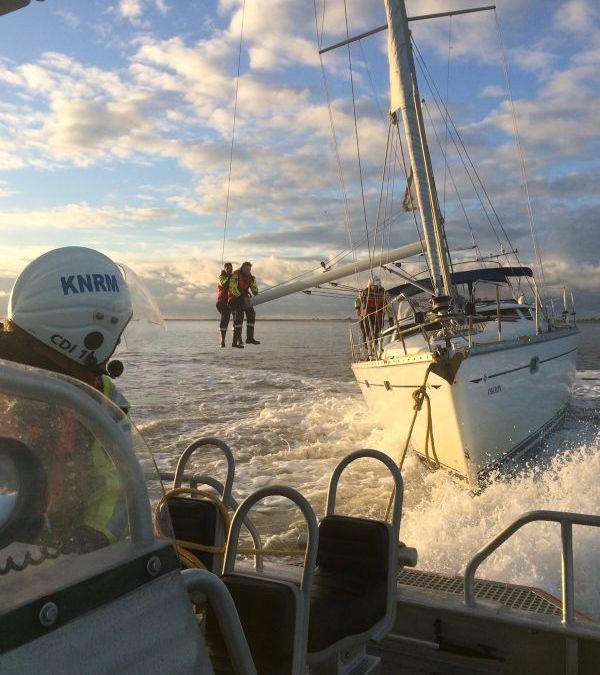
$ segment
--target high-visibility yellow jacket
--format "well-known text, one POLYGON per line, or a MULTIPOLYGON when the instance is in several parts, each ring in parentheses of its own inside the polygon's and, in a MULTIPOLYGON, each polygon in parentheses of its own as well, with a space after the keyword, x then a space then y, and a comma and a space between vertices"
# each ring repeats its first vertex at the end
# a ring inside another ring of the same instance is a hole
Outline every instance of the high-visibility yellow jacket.
POLYGON ((258 289, 254 275, 244 275, 240 269, 234 271, 231 277, 229 285, 229 293, 228 297, 230 301, 243 295, 249 295, 249 290, 254 295, 258 295, 258 289))

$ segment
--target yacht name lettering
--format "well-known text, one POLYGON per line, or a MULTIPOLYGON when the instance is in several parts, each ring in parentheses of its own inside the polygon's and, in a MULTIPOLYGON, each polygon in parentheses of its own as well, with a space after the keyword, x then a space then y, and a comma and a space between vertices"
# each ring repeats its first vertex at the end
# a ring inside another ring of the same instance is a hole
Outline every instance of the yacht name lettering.
POLYGON ((492 395, 500 392, 502 388, 501 385, 496 385, 492 387, 489 387, 488 390, 488 395, 492 395))
POLYGON ((64 295, 84 293, 105 292, 119 293, 118 281, 115 275, 105 274, 87 274, 83 275, 79 274, 60 278, 62 289, 64 295))

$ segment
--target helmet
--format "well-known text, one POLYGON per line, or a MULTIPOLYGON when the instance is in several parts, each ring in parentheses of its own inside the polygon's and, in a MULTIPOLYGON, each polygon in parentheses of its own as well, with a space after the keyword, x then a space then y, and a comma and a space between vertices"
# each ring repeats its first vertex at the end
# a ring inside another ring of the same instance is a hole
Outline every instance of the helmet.
POLYGON ((130 293, 121 270, 110 258, 95 250, 82 247, 64 247, 47 252, 30 263, 17 278, 10 295, 7 317, 16 325, 47 346, 76 362, 87 366, 105 362, 115 350, 123 331, 132 317, 132 305, 130 293))
POLYGON ((373 275, 372 280, 372 285, 377 286, 381 285, 381 279, 379 275, 373 275))

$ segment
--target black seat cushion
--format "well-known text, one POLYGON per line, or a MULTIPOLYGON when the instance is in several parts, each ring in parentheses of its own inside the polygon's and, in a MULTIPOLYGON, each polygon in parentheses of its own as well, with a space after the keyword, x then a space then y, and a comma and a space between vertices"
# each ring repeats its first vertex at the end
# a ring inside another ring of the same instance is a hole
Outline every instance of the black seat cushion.
MULTIPOLYGON (((233 574, 222 577, 234 601, 258 674, 289 675, 292 670, 294 639, 296 628, 296 617, 297 595, 290 583, 257 577, 233 574)), ((226 649, 214 615, 209 606, 206 625, 206 637, 211 653, 221 653, 226 649)))
POLYGON ((344 637, 366 632, 385 616, 387 610, 388 560, 391 532, 390 526, 383 522, 343 516, 327 516, 319 525, 319 549, 317 559, 318 568, 314 576, 311 594, 308 646, 308 652, 316 652, 328 647, 344 637))
MULTIPOLYGON (((176 496, 168 499, 168 506, 176 539, 205 545, 214 546, 217 521, 220 516, 217 505, 210 501, 176 496)), ((213 560, 213 553, 192 550, 191 552, 203 563, 208 570, 212 570, 213 560)))

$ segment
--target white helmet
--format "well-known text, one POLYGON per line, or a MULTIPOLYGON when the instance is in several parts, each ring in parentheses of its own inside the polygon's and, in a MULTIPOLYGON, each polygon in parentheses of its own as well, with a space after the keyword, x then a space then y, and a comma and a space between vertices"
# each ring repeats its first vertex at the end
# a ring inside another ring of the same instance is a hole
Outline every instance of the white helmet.
POLYGON ((19 327, 46 345, 72 360, 84 365, 91 365, 105 362, 113 353, 125 328, 132 317, 132 305, 130 293, 121 270, 110 258, 95 250, 82 247, 65 247, 50 251, 34 260, 21 272, 12 289, 8 307, 8 317, 19 327))
POLYGON ((380 286, 381 284, 381 278, 379 275, 375 274, 372 278, 372 284, 375 286, 380 286))

